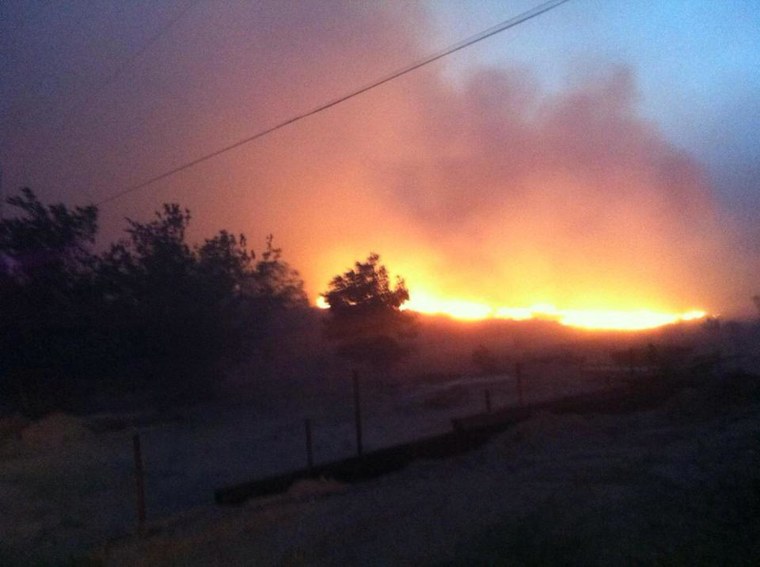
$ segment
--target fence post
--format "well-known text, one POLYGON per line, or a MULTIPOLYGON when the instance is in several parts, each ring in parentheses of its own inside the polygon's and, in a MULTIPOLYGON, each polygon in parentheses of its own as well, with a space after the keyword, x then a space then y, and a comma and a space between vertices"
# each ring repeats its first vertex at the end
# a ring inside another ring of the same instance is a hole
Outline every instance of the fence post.
POLYGON ((354 370, 352 375, 353 381, 354 404, 355 408, 355 421, 356 431, 357 453, 360 457, 363 453, 362 431, 361 406, 358 371, 354 370))
POLYGON ((312 433, 312 428, 311 419, 307 418, 305 421, 306 449, 307 453, 307 464, 309 476, 313 476, 313 471, 314 463, 313 456, 312 433))
POLYGON ((136 499, 138 527, 138 533, 143 536, 145 532, 146 512, 144 474, 140 438, 139 433, 133 434, 133 450, 135 467, 136 499))

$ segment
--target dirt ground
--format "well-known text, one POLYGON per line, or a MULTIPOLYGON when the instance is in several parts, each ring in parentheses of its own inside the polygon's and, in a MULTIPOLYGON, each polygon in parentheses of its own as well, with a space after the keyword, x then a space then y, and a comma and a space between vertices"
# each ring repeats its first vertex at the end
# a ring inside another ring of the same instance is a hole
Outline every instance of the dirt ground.
MULTIPOLYGON (((211 502, 212 488, 303 466, 302 420, 283 420, 281 415, 298 416, 306 402, 322 425, 318 456, 328 460, 352 452, 351 406, 338 395, 325 395, 322 405, 284 393, 282 402, 267 409, 210 407, 153 421, 145 416, 101 416, 84 420, 59 415, 33 427, 19 419, 5 426, 0 461, 0 564, 219 565, 580 564, 759 564, 760 553, 760 383, 754 375, 712 377, 678 389, 676 395, 653 408, 617 415, 537 415, 501 434, 476 451, 443 460, 416 462, 397 473, 348 486, 326 479, 300 482, 283 495, 251 501, 239 507, 217 507, 211 502), (136 536, 131 436, 137 430, 144 439, 149 516, 147 535, 136 536)), ((367 415, 369 448, 438 432, 450 426, 450 417, 483 410, 482 387, 492 387, 498 404, 515 386, 497 377, 492 382, 472 381, 463 391, 461 381, 374 392, 367 415)), ((565 391, 539 388, 534 381, 531 395, 538 399, 565 391)))
POLYGON ((760 557, 760 405, 754 403, 717 403, 704 392, 686 390, 663 408, 621 416, 540 415, 508 431, 474 453, 438 462, 420 462, 398 473, 349 487, 328 481, 311 481, 294 486, 287 495, 251 502, 239 508, 199 510, 154 527, 146 538, 133 537, 101 547, 92 557, 112 565, 248 565, 567 564, 575 565, 648 564, 756 564, 760 557))
POLYGON ((288 494, 229 509, 200 509, 155 526, 146 538, 131 537, 99 547, 90 557, 109 565, 402 565, 414 564, 509 565, 713 564, 756 565, 760 559, 760 407, 756 379, 744 377, 725 383, 684 389, 662 407, 627 415, 591 416, 541 414, 503 434, 476 452, 442 461, 419 462, 398 473, 349 487, 328 481, 310 481, 294 486, 288 494))

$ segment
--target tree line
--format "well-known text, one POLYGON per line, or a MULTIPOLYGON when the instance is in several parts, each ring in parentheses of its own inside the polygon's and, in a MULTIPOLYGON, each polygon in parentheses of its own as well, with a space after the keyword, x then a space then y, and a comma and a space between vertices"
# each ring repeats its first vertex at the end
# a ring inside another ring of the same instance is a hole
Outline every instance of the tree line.
POLYGON ((6 402, 30 415, 39 415, 54 407, 66 407, 93 396, 150 392, 176 399, 200 396, 211 390, 215 368, 223 360, 245 354, 245 346, 263 339, 279 311, 308 305, 299 273, 289 266, 269 235, 263 252, 258 257, 248 247, 246 238, 223 230, 193 247, 185 240, 191 212, 175 204, 165 204, 147 223, 128 218, 124 237, 97 254, 94 249, 98 228, 98 209, 94 206, 69 208, 61 204, 45 206, 29 188, 6 200, 17 215, 0 220, 0 389, 6 402))
MULTIPOLYGON (((225 365, 243 360, 264 343, 287 312, 308 307, 302 278, 284 259, 269 235, 259 256, 249 248, 245 236, 222 230, 196 246, 186 242, 191 213, 177 204, 164 204, 149 221, 126 220, 125 236, 97 253, 98 209, 94 205, 70 208, 62 204, 44 205, 28 187, 6 200, 15 215, 0 220, 0 405, 35 417, 55 409, 79 410, 100 400, 141 399, 147 395, 173 403, 205 398, 212 393, 225 365)), ((386 368, 409 352, 407 339, 414 335, 414 319, 399 308, 409 297, 404 281, 398 278, 394 287, 377 254, 371 254, 367 261, 332 279, 324 296, 330 307, 324 335, 336 345, 336 353, 356 363, 386 368)))

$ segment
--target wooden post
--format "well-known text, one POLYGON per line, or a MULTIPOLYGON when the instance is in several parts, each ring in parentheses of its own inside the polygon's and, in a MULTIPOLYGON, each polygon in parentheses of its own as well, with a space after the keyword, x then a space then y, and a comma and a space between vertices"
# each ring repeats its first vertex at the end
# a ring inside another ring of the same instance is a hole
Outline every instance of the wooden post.
POLYGON ((362 432, 361 406, 360 401, 359 376, 358 371, 354 370, 352 375, 353 379, 354 402, 355 410, 356 442, 357 440, 357 453, 360 457, 363 453, 362 432))
POLYGON ((313 476, 314 459, 313 458, 312 431, 312 427, 311 420, 307 418, 305 421, 306 449, 307 453, 307 464, 309 476, 313 476))
POLYGON ((522 373, 522 363, 518 362, 515 365, 515 375, 517 388, 518 398, 518 403, 521 408, 524 404, 523 394, 522 373))
POLYGON ((490 414, 492 410, 491 405, 491 401, 490 390, 486 389, 484 393, 485 394, 485 398, 486 412, 490 414))
POLYGON ((136 494, 137 517, 138 523, 138 533, 142 536, 145 532, 146 512, 144 478, 144 473, 139 433, 133 434, 133 448, 135 468, 136 494))

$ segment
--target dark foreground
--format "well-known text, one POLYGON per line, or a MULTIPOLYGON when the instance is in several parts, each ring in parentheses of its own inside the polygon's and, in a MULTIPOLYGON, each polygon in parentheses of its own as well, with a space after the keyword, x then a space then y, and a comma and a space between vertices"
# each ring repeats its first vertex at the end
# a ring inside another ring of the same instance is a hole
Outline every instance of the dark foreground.
POLYGON ((234 508, 202 507, 151 526, 147 536, 122 539, 96 547, 84 560, 111 565, 192 565, 487 564, 524 565, 547 564, 590 565, 629 564, 666 565, 719 564, 760 565, 760 381, 754 375, 741 375, 693 379, 641 404, 634 404, 613 413, 540 413, 498 435, 479 449, 443 460, 416 461, 400 471, 368 481, 349 485, 326 479, 297 481, 286 494, 253 500, 234 508))

